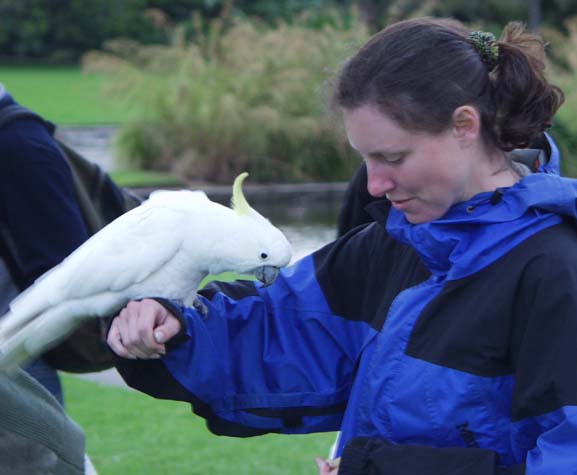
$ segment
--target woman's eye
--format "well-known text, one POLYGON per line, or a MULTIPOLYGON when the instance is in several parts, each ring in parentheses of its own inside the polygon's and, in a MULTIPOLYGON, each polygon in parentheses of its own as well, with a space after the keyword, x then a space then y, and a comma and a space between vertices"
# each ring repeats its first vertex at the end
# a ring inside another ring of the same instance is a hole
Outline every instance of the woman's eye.
POLYGON ((394 165, 402 163, 407 154, 406 152, 400 152, 398 153, 375 153, 368 156, 365 160, 375 160, 375 161, 387 164, 394 165))
POLYGON ((393 164, 401 164, 405 156, 405 154, 396 154, 398 155, 388 156, 383 158, 383 159, 386 163, 393 164))

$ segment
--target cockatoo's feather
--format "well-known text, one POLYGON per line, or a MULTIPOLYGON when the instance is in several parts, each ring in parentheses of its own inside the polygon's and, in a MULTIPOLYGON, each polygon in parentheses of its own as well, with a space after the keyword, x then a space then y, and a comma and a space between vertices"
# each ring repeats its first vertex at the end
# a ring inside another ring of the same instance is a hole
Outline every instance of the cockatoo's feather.
POLYGON ((235 204, 249 210, 245 214, 210 201, 203 192, 179 191, 156 191, 143 204, 118 218, 88 240, 61 263, 46 273, 10 304, 10 312, 0 319, 0 369, 9 369, 53 346, 73 331, 84 318, 110 315, 132 299, 148 297, 163 297, 191 302, 199 283, 207 274, 234 271, 241 273, 253 272, 258 276, 273 276, 276 272, 263 272, 263 266, 281 267, 289 263, 291 255, 290 246, 281 232, 248 205, 240 189, 245 173, 235 181, 235 204))
POLYGON ((242 192, 242 185, 244 181, 249 174, 245 172, 238 176, 235 180, 233 184, 233 191, 231 201, 231 208, 235 210, 239 215, 244 216, 242 215, 249 216, 251 209, 242 192))
POLYGON ((174 225, 177 212, 163 207, 158 208, 150 206, 145 204, 122 216, 98 233, 98 239, 89 239, 61 263, 40 277, 31 287, 20 294, 10 305, 11 313, 21 316, 23 321, 12 319, 0 319, 0 332, 6 330, 11 331, 14 326, 18 326, 47 308, 52 307, 64 300, 79 299, 109 291, 120 292, 131 285, 140 282, 169 260, 174 257, 180 245, 180 239, 176 236, 170 224, 174 225), (113 269, 117 272, 82 272, 82 279, 78 278, 80 269, 113 269), (133 263, 138 261, 138 267, 133 263))

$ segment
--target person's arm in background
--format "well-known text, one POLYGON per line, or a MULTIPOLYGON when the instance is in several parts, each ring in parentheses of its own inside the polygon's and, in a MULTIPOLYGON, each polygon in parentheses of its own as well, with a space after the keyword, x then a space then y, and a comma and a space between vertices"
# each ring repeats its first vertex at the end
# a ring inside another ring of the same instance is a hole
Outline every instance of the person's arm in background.
POLYGON ((47 130, 38 122, 31 120, 18 120, 0 129, 0 147, 2 154, 0 161, 0 235, 2 257, 6 259, 19 290, 23 290, 42 274, 61 261, 89 237, 77 203, 72 177, 68 165, 47 130))
MULTIPOLYGON (((0 317, 8 310, 8 304, 20 292, 24 290, 45 272, 60 262, 89 237, 77 203, 71 171, 52 138, 41 123, 31 120, 16 120, 0 129, 0 257, 2 288, 0 292, 0 317)), ((51 363, 52 352, 60 352, 60 346, 50 351, 41 358, 28 364, 25 369, 40 382, 63 404, 62 389, 58 375, 51 363)), ((66 359, 76 358, 65 351, 66 359)))

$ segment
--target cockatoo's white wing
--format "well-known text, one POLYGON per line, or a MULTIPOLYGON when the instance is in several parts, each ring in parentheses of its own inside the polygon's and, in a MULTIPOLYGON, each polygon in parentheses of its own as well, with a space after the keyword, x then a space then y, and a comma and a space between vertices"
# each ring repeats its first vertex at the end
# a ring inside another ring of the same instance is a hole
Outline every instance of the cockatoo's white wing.
MULTIPOLYGON (((141 282, 177 255, 184 237, 178 231, 181 220, 191 219, 190 202, 188 211, 183 205, 171 206, 170 200, 151 200, 123 215, 88 240, 60 264, 45 274, 10 304, 10 315, 0 321, 0 340, 4 331, 12 332, 13 328, 21 325, 35 316, 62 302, 78 300, 108 292, 120 293, 129 287, 141 282)), ((210 202, 203 193, 188 193, 197 195, 202 207, 210 202)))
POLYGON ((173 256, 180 243, 178 235, 171 231, 175 217, 173 211, 164 209, 142 207, 122 216, 87 241, 60 264, 37 280, 31 288, 20 295, 11 305, 12 311, 16 311, 27 300, 40 297, 44 293, 42 300, 44 305, 51 306, 63 300, 81 298, 108 290, 121 290, 132 283, 140 281, 173 256))
POLYGON ((165 288, 173 298, 198 284, 192 279, 180 287, 169 283, 176 273, 180 278, 183 269, 181 252, 183 239, 191 239, 181 231, 188 228, 183 224, 192 222, 211 212, 216 204, 211 202, 203 192, 155 192, 147 202, 118 218, 88 240, 60 264, 45 274, 10 304, 10 312, 0 320, 0 365, 3 369, 8 370, 41 353, 64 338, 73 331, 84 317, 106 315, 115 310, 131 299, 147 296, 161 295, 165 288))

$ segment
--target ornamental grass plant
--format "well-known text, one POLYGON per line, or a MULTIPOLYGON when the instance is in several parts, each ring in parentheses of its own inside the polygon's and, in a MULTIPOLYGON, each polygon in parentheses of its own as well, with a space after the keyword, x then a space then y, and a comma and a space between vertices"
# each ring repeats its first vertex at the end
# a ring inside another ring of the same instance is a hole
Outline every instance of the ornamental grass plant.
POLYGON ((213 182, 228 182, 241 171, 248 170, 255 181, 305 181, 346 179, 357 166, 342 132, 327 112, 326 102, 327 88, 323 86, 334 74, 343 59, 367 39, 368 33, 362 23, 354 17, 346 22, 335 20, 318 30, 307 27, 305 19, 288 24, 281 22, 272 27, 251 19, 238 19, 225 29, 221 18, 207 24, 195 16, 195 41, 185 41, 183 30, 176 29, 172 43, 167 46, 146 46, 127 41, 107 42, 104 51, 88 53, 83 60, 84 70, 108 73, 112 79, 107 92, 137 110, 138 118, 123 125, 118 140, 118 156, 132 167, 175 172, 191 180, 205 180, 213 182))
POLYGON ((565 101, 556 115, 551 132, 560 147, 563 159, 562 164, 563 174, 572 177, 577 177, 577 17, 571 17, 565 21, 566 34, 554 29, 544 29, 543 34, 549 45, 549 50, 553 60, 548 66, 552 82, 561 87, 565 94, 565 101))

